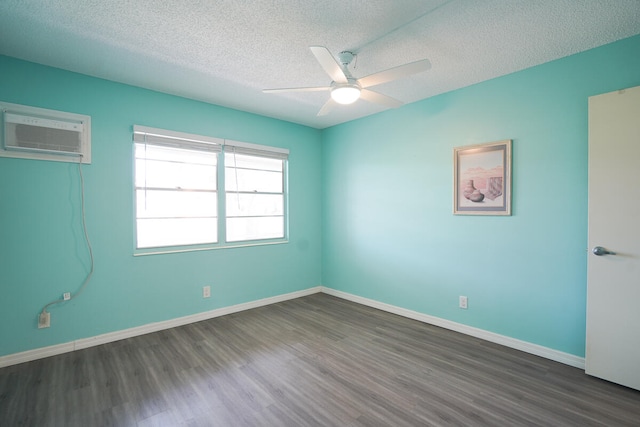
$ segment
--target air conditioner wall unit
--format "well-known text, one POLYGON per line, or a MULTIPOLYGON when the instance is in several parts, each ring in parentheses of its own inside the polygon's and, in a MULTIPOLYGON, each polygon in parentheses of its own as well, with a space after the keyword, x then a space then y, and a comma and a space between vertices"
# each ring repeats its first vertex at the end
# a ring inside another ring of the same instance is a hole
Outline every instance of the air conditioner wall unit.
POLYGON ((91 164, 91 120, 90 116, 0 102, 0 108, 2 112, 3 136, 3 143, 0 149, 0 156, 22 158, 91 164))

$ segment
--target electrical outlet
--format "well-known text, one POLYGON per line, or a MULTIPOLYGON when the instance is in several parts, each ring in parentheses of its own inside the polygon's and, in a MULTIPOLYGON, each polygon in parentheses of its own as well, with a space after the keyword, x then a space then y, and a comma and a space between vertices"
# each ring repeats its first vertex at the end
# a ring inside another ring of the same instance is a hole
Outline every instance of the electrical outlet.
POLYGON ((48 312, 41 312, 39 316, 38 323, 38 328, 49 328, 50 326, 50 313, 48 312))
POLYGON ((203 289, 203 298, 210 298, 211 294, 211 287, 209 286, 204 286, 203 289))
POLYGON ((70 300, 71 299, 71 295, 70 292, 65 292, 63 295, 63 299, 66 301, 70 300))
POLYGON ((467 296, 459 296, 459 308, 463 309, 467 309, 468 307, 468 301, 467 296))

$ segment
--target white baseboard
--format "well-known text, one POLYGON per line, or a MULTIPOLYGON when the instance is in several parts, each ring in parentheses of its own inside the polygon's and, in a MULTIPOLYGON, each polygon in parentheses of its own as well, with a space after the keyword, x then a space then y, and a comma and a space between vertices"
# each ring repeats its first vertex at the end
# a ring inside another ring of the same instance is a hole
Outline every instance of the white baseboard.
POLYGON ((491 332, 455 322, 406 309, 344 292, 325 287, 321 287, 321 292, 347 300, 378 309, 425 323, 451 330, 522 351, 581 369, 585 369, 585 359, 574 355, 524 341, 491 332))
POLYGON ((86 348, 171 328, 243 311, 293 299, 321 292, 322 287, 318 286, 304 290, 258 300, 177 318, 104 334, 88 338, 80 339, 70 342, 21 352, 0 357, 0 368, 86 348))
POLYGON ((73 341, 65 343, 29 350, 24 352, 11 354, 0 357, 0 368, 13 365, 57 355, 73 351, 75 350, 73 341))
POLYGON ((0 368, 95 346, 141 335, 201 321, 234 313, 306 296, 320 292, 405 317, 451 330, 519 350, 582 369, 586 366, 584 358, 484 330, 406 309, 322 286, 318 286, 304 290, 267 298, 164 321, 147 324, 141 326, 76 340, 71 342, 26 351, 0 357, 0 368))

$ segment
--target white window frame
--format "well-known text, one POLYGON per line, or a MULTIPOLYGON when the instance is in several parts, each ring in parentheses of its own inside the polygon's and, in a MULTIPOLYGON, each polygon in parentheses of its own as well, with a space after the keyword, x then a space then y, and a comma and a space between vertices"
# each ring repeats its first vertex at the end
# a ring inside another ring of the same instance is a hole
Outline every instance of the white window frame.
POLYGON ((135 179, 135 153, 134 162, 134 255, 143 255, 204 250, 250 246, 280 244, 288 242, 288 160, 289 150, 282 148, 244 142, 204 136, 137 125, 133 126, 134 154, 137 143, 174 146, 178 148, 183 147, 191 149, 201 147, 205 150, 217 152, 217 217, 218 221, 217 234, 217 242, 200 244, 187 244, 146 247, 139 248, 137 244, 138 232, 138 205, 135 194, 137 189, 135 179), (248 155, 282 160, 283 231, 283 237, 248 240, 227 241, 226 228, 227 212, 226 205, 227 193, 234 193, 233 189, 227 190, 225 184, 225 152, 232 151, 240 155, 248 155))

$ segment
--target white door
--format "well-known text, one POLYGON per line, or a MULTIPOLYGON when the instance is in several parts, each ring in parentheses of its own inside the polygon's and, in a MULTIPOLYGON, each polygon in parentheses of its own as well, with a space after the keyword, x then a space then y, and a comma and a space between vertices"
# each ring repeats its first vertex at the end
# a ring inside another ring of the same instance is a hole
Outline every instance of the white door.
POLYGON ((640 390, 640 86, 589 98, 589 156, 588 229, 589 237, 587 311, 586 363, 587 374, 640 390))

